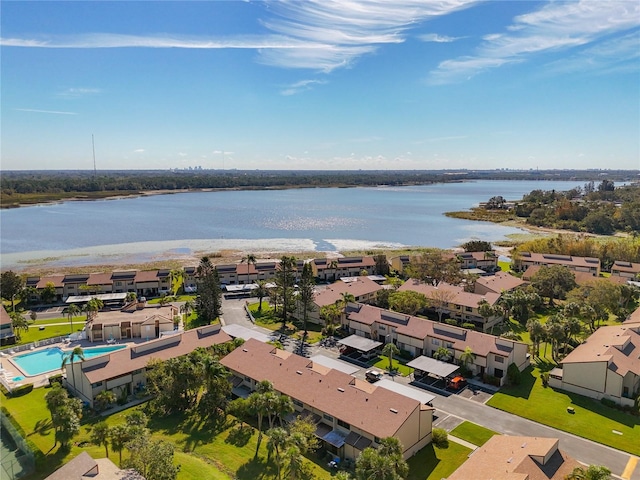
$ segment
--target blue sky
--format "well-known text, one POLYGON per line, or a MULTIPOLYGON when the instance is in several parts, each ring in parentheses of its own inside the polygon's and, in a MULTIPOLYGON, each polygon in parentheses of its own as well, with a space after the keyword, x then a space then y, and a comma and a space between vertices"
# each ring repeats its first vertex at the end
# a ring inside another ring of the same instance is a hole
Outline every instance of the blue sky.
POLYGON ((1 2, 1 169, 93 169, 92 134, 95 138, 97 169, 237 168, 242 169, 347 169, 640 168, 640 1, 559 1, 385 1, 309 0, 305 1, 95 2, 1 2))

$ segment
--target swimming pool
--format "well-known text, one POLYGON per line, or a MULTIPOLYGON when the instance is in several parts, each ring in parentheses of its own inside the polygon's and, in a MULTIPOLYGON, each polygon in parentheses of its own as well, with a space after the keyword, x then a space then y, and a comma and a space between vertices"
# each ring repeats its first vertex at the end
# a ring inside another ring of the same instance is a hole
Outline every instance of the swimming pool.
MULTIPOLYGON (((71 350, 62 350, 59 346, 38 351, 28 353, 13 357, 12 359, 20 368, 23 372, 29 376, 37 375, 53 371, 60 370, 64 355, 71 350)), ((115 346, 93 347, 84 349, 84 355, 85 359, 91 358, 125 348, 125 344, 115 346)))

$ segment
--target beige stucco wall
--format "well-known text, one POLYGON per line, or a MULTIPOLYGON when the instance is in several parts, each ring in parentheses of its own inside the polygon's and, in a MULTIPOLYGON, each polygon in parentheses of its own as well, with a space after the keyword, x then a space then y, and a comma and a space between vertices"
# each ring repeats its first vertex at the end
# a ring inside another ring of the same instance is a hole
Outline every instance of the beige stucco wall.
POLYGON ((604 393, 605 391, 607 364, 606 359, 601 362, 569 363, 563 364, 563 389, 568 385, 576 386, 594 392, 604 393))

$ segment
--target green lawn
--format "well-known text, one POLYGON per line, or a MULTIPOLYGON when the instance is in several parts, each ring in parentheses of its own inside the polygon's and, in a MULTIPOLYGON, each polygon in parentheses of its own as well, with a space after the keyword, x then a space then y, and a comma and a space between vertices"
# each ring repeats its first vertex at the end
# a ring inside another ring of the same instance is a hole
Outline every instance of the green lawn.
MULTIPOLYGON (((394 358, 392 363, 393 369, 398 371, 399 374, 405 377, 411 374, 415 370, 401 363, 395 358, 394 358)), ((384 356, 380 356, 375 359, 373 359, 371 365, 376 368, 382 370, 388 370, 389 366, 389 358, 384 356)))
POLYGON ((472 450, 454 442, 449 442, 448 448, 442 449, 436 448, 431 444, 427 445, 414 456, 407 461, 410 469, 407 480, 440 480, 449 476, 460 466, 466 461, 472 450))
MULTIPOLYGON (((220 426, 205 423, 197 417, 182 414, 152 419, 150 426, 154 438, 166 440, 175 446, 175 463, 182 465, 178 480, 199 480, 203 478, 218 480, 236 479, 241 480, 254 480, 258 478, 270 480, 275 478, 275 469, 272 462, 267 462, 267 436, 264 437, 258 456, 255 457, 257 430, 245 424, 241 430, 230 416, 228 422, 220 426)), ((104 457, 104 448, 87 444, 91 429, 97 418, 83 418, 81 430, 69 452, 63 452, 57 447, 53 450, 54 436, 44 398, 49 389, 39 388, 24 396, 15 398, 2 397, 2 404, 20 425, 35 451, 37 470, 31 478, 42 479, 84 450, 96 458, 104 457)), ((322 465, 312 463, 315 479, 329 480, 332 474, 322 465)), ((107 423, 112 426, 123 422, 127 411, 123 411, 106 418, 107 423)), ((109 450, 109 457, 114 463, 119 464, 118 453, 109 450)), ((123 459, 127 458, 126 449, 123 453, 123 459)))
POLYGON ((594 400, 580 395, 553 390, 552 388, 544 388, 540 379, 540 369, 530 367, 522 373, 522 382, 519 386, 504 387, 489 400, 488 405, 520 416, 636 455, 640 455, 640 422, 639 418, 605 406, 594 400), (570 406, 575 409, 575 414, 569 414, 566 409, 570 406), (622 433, 622 436, 613 432, 614 430, 622 433))
POLYGON ((491 437, 498 434, 498 433, 486 428, 470 422, 465 421, 450 432, 451 435, 464 440, 473 444, 473 445, 480 446, 484 445, 491 437))
MULTIPOLYGON (((273 309, 267 302, 263 300, 262 305, 262 310, 259 312, 259 302, 249 304, 248 307, 254 317, 256 325, 266 328, 273 331, 281 331, 283 328, 281 319, 277 317, 273 309)), ((311 322, 307 322, 307 337, 306 341, 311 344, 316 343, 322 339, 322 326, 311 322)), ((285 334, 298 338, 302 335, 303 329, 302 322, 297 320, 290 320, 284 329, 285 334)))

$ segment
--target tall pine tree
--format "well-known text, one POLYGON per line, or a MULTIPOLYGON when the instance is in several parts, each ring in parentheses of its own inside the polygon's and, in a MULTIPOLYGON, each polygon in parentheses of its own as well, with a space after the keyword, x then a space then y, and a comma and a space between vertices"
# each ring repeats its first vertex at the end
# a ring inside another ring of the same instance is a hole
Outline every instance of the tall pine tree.
POLYGON ((222 312, 221 307, 221 300, 222 294, 219 276, 217 270, 208 257, 202 257, 196 271, 196 284, 197 288, 196 309, 200 321, 210 323, 220 316, 222 312))

